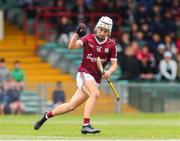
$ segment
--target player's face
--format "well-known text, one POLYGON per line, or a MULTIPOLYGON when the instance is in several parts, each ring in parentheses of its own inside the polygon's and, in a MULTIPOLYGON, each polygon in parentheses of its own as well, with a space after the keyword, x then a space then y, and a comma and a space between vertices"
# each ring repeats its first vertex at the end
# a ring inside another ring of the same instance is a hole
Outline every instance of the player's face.
POLYGON ((100 27, 98 27, 97 30, 97 36, 102 39, 104 39, 108 36, 109 32, 107 29, 100 27))

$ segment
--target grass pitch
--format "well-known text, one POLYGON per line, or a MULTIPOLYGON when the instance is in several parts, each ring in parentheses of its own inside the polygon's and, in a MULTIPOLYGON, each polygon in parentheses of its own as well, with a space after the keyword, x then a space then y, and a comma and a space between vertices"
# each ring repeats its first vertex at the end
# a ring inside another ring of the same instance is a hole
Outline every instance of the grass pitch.
POLYGON ((80 132, 82 120, 82 116, 76 115, 69 114, 65 115, 59 116, 53 118, 49 120, 44 124, 40 130, 35 131, 33 128, 35 121, 39 119, 40 115, 12 115, 0 116, 0 140, 129 140, 133 139, 139 140, 150 139, 155 140, 172 139, 176 140, 180 139, 180 114, 134 114, 128 115, 130 114, 126 114, 96 115, 92 116, 91 121, 92 125, 97 128, 101 129, 101 133, 94 135, 95 134, 89 135, 82 135, 80 132))

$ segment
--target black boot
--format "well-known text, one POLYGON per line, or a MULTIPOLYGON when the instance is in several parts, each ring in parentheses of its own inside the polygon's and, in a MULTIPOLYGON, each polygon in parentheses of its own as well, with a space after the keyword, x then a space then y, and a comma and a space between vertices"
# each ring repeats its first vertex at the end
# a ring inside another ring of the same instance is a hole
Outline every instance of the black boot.
POLYGON ((34 129, 37 130, 42 126, 47 119, 46 120, 46 116, 47 112, 40 118, 41 119, 37 121, 34 125, 34 129))
POLYGON ((89 134, 87 133, 92 134, 100 133, 100 130, 95 128, 91 127, 91 125, 85 125, 87 126, 83 126, 81 130, 81 133, 84 134, 89 134))

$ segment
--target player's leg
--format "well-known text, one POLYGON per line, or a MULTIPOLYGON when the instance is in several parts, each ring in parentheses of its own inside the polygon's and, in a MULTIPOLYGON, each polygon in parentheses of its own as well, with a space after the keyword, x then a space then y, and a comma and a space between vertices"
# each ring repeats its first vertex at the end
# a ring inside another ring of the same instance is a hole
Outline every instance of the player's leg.
POLYGON ((101 131, 98 129, 96 129, 91 126, 90 121, 90 117, 96 102, 100 94, 98 89, 97 84, 94 80, 88 80, 90 81, 85 81, 84 86, 83 84, 82 88, 89 96, 88 100, 86 102, 84 109, 84 117, 83 126, 81 130, 81 133, 85 134, 90 133, 98 133, 101 131))
POLYGON ((42 118, 40 118, 40 120, 35 123, 34 128, 36 130, 38 130, 43 124, 47 119, 57 115, 63 114, 69 112, 73 110, 84 102, 88 97, 88 95, 83 92, 78 88, 73 96, 69 102, 62 104, 56 107, 51 111, 44 114, 42 118))
POLYGON ((85 101, 88 97, 88 95, 83 92, 83 91, 78 88, 74 95, 72 96, 71 100, 67 103, 62 104, 58 106, 52 110, 52 115, 54 116, 65 113, 69 112, 73 110, 74 110, 85 101))

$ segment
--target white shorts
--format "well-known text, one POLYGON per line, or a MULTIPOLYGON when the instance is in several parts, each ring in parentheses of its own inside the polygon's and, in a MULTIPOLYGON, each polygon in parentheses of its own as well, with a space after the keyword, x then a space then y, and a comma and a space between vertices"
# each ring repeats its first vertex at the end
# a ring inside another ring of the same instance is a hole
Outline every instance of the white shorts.
POLYGON ((96 83, 97 86, 99 86, 99 83, 96 82, 94 77, 91 75, 87 73, 83 72, 78 72, 77 75, 76 79, 77 87, 81 89, 85 81, 92 80, 96 83))

